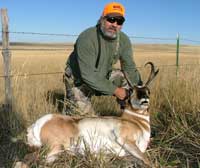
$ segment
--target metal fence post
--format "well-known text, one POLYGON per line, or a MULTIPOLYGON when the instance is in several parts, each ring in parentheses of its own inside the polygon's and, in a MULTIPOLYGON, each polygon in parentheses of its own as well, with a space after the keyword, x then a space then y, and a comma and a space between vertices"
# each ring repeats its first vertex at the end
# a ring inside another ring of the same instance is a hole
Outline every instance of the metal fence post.
POLYGON ((5 86, 5 105, 4 107, 7 112, 11 112, 12 110, 12 93, 11 80, 10 76, 11 68, 11 54, 9 48, 9 39, 8 22, 7 9, 1 9, 1 13, 2 27, 2 53, 4 64, 3 62, 4 66, 5 86))

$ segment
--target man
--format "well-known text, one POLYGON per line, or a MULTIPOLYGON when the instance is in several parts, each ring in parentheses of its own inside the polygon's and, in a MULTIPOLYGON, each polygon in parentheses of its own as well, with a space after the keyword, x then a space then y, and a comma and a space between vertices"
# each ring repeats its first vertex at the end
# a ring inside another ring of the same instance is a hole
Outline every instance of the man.
POLYGON ((140 75, 135 66, 133 59, 133 55, 132 46, 130 41, 128 37, 125 33, 121 32, 122 27, 125 20, 125 9, 122 4, 113 2, 106 5, 100 18, 96 26, 89 28, 81 33, 78 38, 75 44, 73 51, 69 57, 65 71, 65 81, 66 85, 67 93, 66 97, 75 101, 82 110, 91 109, 90 99, 92 95, 115 95, 118 99, 123 100, 126 98, 127 94, 126 88, 122 87, 123 83, 123 75, 118 72, 113 71, 113 65, 120 59, 121 69, 127 73, 129 77, 132 84, 137 84, 142 83, 141 80, 140 75), (71 80, 71 79, 73 79, 73 85, 71 80))

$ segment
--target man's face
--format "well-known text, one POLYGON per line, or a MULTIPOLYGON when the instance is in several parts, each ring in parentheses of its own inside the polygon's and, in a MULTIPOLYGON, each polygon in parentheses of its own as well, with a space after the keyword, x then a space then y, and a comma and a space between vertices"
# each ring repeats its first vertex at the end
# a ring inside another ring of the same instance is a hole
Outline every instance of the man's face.
POLYGON ((111 39, 115 39, 116 38, 119 31, 121 30, 124 20, 122 17, 104 17, 103 19, 102 17, 101 24, 101 29, 104 35, 109 38, 111 39))

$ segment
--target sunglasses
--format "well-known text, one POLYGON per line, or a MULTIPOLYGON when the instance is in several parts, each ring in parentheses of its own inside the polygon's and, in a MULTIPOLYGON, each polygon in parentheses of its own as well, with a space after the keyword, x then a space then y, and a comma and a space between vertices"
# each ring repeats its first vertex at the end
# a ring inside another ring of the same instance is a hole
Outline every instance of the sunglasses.
POLYGON ((106 17, 106 19, 109 23, 113 23, 117 22, 117 25, 122 25, 124 23, 125 19, 122 17, 106 17))

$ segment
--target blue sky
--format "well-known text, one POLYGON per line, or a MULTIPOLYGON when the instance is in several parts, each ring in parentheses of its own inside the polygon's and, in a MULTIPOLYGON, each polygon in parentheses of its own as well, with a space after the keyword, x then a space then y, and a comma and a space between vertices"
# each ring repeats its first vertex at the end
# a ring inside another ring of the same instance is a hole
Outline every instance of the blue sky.
MULTIPOLYGON (((9 24, 9 30, 15 32, 34 32, 45 33, 68 34, 78 34, 85 29, 91 26, 94 26, 99 18, 106 3, 111 2, 110 0, 73 0, 75 1, 67 0, 0 0, 0 8, 8 8, 9 24)), ((126 20, 122 30, 130 36, 168 38, 176 38, 177 33, 179 33, 181 38, 190 39, 200 41, 200 0, 117 0, 125 6, 126 10, 126 20)), ((23 40, 23 35, 18 35, 12 34, 10 38, 14 41, 18 41, 23 40)), ((31 36, 25 40, 30 40, 35 37, 31 36)), ((55 37, 49 37, 49 40, 54 40, 55 37)))

